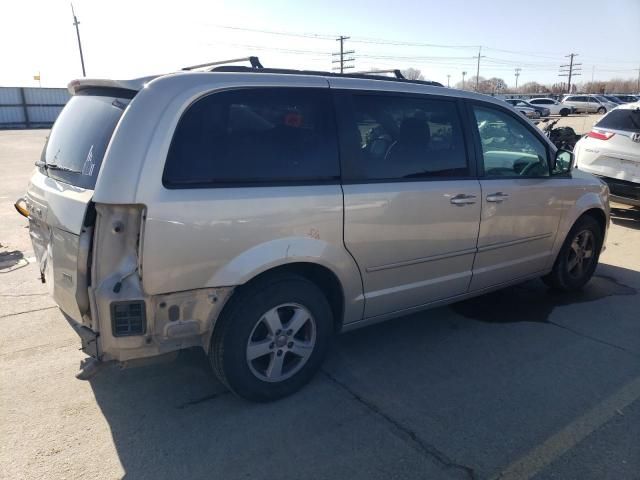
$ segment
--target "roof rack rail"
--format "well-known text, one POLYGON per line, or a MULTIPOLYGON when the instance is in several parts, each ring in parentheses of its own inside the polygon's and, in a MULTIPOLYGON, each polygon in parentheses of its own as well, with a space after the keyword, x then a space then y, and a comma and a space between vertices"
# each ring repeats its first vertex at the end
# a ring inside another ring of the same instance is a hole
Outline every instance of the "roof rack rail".
POLYGON ((389 69, 385 70, 377 70, 363 71, 353 72, 353 74, 365 75, 389 73, 393 73, 397 79, 406 79, 402 73, 399 69, 389 69))
POLYGON ((252 68, 244 66, 222 65, 211 69, 210 72, 225 72, 267 74, 269 73, 276 74, 306 75, 313 76, 319 76, 341 78, 351 78, 377 80, 420 84, 425 85, 442 87, 443 86, 440 82, 421 80, 412 80, 401 77, 393 77, 377 75, 378 71, 365 74, 361 73, 341 73, 322 71, 302 70, 274 68, 252 68))
POLYGON ((263 67, 258 57, 256 56, 251 56, 247 57, 211 62, 210 62, 182 68, 183 71, 187 71, 207 67, 214 67, 220 65, 224 65, 233 63, 237 63, 247 61, 251 64, 251 68, 256 69, 262 69, 263 67))

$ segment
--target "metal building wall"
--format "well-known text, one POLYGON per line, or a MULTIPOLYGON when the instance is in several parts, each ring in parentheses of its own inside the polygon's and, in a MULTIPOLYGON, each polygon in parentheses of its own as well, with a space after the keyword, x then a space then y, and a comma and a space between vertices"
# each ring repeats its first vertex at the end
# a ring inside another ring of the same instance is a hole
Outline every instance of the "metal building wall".
POLYGON ((7 128, 37 128, 50 127, 53 123, 70 97, 68 90, 64 88, 7 87, 0 87, 0 129, 7 128))

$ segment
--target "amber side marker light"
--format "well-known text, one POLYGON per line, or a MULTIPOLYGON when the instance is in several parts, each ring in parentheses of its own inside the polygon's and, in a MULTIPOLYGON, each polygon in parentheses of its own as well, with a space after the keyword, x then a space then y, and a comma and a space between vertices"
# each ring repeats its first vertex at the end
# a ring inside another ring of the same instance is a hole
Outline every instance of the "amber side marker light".
POLYGON ((20 198, 15 202, 14 206, 18 213, 19 213, 24 217, 28 219, 30 215, 28 210, 26 207, 26 203, 24 198, 20 198))

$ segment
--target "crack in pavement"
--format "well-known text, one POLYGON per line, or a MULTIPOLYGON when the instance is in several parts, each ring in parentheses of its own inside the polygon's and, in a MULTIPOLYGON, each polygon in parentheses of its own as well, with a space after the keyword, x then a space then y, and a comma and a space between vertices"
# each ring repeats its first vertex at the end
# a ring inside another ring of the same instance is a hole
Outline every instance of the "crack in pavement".
POLYGON ((74 338, 73 341, 69 340, 65 342, 60 342, 41 344, 23 348, 21 349, 0 353, 0 358, 2 358, 28 351, 42 348, 52 346, 54 350, 67 347, 74 347, 77 342, 74 338))
POLYGON ((31 296, 45 296, 50 294, 46 293, 35 293, 15 294, 8 294, 0 293, 0 297, 10 297, 15 298, 31 296))
POLYGON ((345 391, 354 399, 375 415, 380 417, 395 428, 408 443, 410 443, 427 458, 434 459, 440 464, 447 468, 463 471, 470 480, 475 480, 479 478, 473 468, 456 462, 435 447, 425 442, 412 430, 381 410, 378 406, 362 397, 345 384, 326 371, 321 370, 324 375, 333 383, 345 391))
POLYGON ((51 306, 47 307, 43 307, 41 308, 24 311, 7 314, 3 315, 0 315, 0 319, 24 314, 29 313, 47 310, 50 309, 59 308, 56 306, 51 306))
POLYGON ((557 323, 553 321, 546 322, 557 327, 565 330, 578 336, 588 339, 597 343, 611 347, 624 352, 633 356, 636 358, 640 358, 640 353, 630 350, 624 347, 593 336, 579 331, 567 326, 562 325, 557 323))
POLYGON ((197 405, 208 401, 213 400, 230 393, 230 391, 226 390, 228 391, 224 391, 207 395, 206 396, 183 403, 175 407, 177 409, 184 409, 194 405, 197 405))

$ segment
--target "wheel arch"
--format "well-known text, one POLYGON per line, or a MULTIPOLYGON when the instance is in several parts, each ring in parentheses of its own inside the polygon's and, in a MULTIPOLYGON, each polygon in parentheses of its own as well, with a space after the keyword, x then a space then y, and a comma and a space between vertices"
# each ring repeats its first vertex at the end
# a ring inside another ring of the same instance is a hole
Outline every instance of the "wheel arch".
MULTIPOLYGON (((240 301, 244 292, 257 282, 261 282, 268 278, 290 274, 299 276, 315 284, 325 295, 332 311, 334 331, 339 332, 342 328, 345 317, 346 300, 344 287, 337 274, 328 267, 320 264, 306 261, 296 261, 274 266, 261 271, 244 283, 235 287, 233 293, 215 319, 211 333, 212 337, 216 328, 217 320, 223 316, 228 310, 233 309, 236 302, 240 301)), ((207 349, 210 342, 208 341, 204 345, 207 349)))
POLYGON ((550 269, 552 268, 568 235, 575 224, 582 218, 588 216, 594 219, 601 228, 603 239, 603 248, 606 239, 608 228, 608 204, 604 203, 602 196, 594 192, 591 192, 581 198, 565 216, 561 224, 557 234, 553 250, 548 267, 550 269))
POLYGON ((593 218, 597 222, 600 227, 603 236, 603 238, 605 234, 607 229, 607 216, 603 209, 599 208, 590 208, 582 213, 573 223, 572 227, 581 219, 587 216, 593 218))

